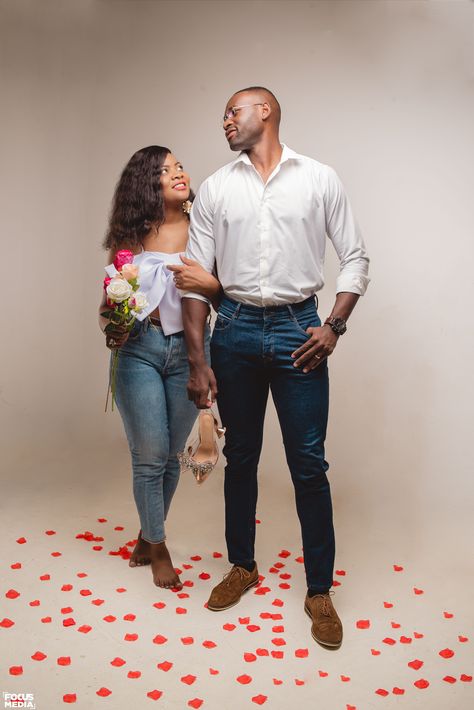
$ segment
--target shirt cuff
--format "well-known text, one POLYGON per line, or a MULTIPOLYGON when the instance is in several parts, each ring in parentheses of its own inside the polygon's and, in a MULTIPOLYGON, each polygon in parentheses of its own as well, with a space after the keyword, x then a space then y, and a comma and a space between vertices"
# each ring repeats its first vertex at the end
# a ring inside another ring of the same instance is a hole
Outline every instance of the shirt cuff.
POLYGON ((361 296, 365 294, 370 280, 367 276, 356 274, 343 274, 345 273, 339 275, 336 282, 336 293, 345 292, 355 293, 361 296))
POLYGON ((211 305, 211 301, 209 299, 202 295, 197 293, 191 292, 185 292, 180 290, 180 295, 181 293, 182 298, 190 298, 202 301, 208 304, 209 305, 211 305))

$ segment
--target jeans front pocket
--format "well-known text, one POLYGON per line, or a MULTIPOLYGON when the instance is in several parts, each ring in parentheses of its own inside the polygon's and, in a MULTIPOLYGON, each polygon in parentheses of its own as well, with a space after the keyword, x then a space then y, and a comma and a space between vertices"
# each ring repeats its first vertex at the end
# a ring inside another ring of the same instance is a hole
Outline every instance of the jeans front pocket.
POLYGON ((309 327, 317 327, 321 326, 321 321, 317 312, 316 307, 309 308, 299 312, 290 305, 288 307, 291 320, 299 332, 309 338, 309 334, 305 331, 309 327))

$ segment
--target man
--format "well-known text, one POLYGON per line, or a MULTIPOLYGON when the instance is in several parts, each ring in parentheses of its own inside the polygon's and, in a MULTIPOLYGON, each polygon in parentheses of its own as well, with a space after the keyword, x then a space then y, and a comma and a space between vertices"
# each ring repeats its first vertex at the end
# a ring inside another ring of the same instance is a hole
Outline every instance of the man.
POLYGON ((328 383, 327 360, 345 331, 347 319, 368 284, 368 258, 341 183, 332 168, 296 153, 279 142, 280 105, 272 92, 262 87, 251 87, 234 93, 225 107, 223 126, 230 149, 241 152, 236 160, 211 175, 200 187, 192 208, 188 255, 211 272, 215 264, 224 294, 216 321, 211 347, 212 369, 206 364, 203 343, 204 326, 209 309, 204 297, 188 292, 183 299, 183 316, 190 366, 188 394, 199 409, 210 406, 218 391, 219 412, 226 430, 225 455, 227 459, 225 474, 226 538, 231 570, 211 593, 207 607, 214 611, 225 610, 238 602, 244 592, 259 581, 254 554, 257 475, 267 397, 271 389, 279 419, 302 532, 305 569, 308 588, 304 608, 312 620, 312 636, 321 645, 336 648, 342 643, 342 626, 329 594, 332 583, 335 550, 331 498, 324 452, 328 407, 328 383), (326 233, 333 243, 341 264, 334 307, 323 325, 316 313, 314 294, 322 288, 326 233))

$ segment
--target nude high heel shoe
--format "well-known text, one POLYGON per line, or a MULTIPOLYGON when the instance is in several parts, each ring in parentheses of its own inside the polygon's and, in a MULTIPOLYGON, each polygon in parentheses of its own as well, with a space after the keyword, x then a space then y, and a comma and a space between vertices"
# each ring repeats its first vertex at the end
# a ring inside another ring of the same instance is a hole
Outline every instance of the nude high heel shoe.
POLYGON ((177 457, 180 463, 181 474, 190 469, 191 470, 198 484, 203 483, 207 478, 215 467, 219 457, 219 449, 217 445, 216 438, 221 438, 225 432, 225 427, 219 427, 217 420, 211 411, 207 410, 201 410, 199 415, 198 424, 198 434, 197 438, 193 443, 189 445, 186 451, 178 453, 177 457))

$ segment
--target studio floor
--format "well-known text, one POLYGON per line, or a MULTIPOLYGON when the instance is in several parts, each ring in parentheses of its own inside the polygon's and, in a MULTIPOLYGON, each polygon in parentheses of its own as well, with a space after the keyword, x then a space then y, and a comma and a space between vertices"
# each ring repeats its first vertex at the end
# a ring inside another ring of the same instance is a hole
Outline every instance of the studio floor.
POLYGON ((1 539, 2 577, 0 625, 2 693, 30 693, 36 710, 51 710, 69 704, 81 709, 198 708, 205 710, 236 710, 259 707, 285 710, 294 706, 336 710, 408 709, 467 710, 474 707, 473 668, 472 578, 465 558, 466 540, 444 538, 441 546, 424 544, 429 535, 415 539, 406 526, 366 536, 367 522, 336 489, 335 502, 338 547, 333 598, 344 624, 344 643, 338 651, 324 650, 311 639, 309 618, 302 612, 305 591, 301 549, 291 488, 284 474, 276 482, 261 476, 257 550, 261 583, 231 609, 217 614, 204 608, 210 590, 228 569, 223 539, 222 464, 201 488, 190 478, 182 478, 168 523, 169 547, 184 584, 181 592, 163 591, 153 586, 149 568, 129 569, 127 559, 137 534, 137 521, 129 490, 126 449, 112 468, 105 458, 82 455, 53 460, 39 472, 32 461, 24 463, 3 492, 3 533, 1 539))

